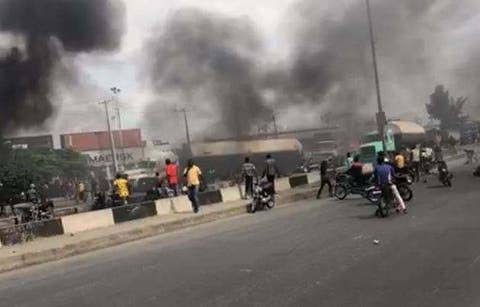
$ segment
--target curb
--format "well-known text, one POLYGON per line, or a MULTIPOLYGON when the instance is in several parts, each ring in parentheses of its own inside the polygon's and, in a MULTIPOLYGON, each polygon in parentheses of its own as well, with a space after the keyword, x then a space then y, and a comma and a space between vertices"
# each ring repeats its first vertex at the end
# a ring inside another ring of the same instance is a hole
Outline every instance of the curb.
MULTIPOLYGON (((208 213, 175 221, 161 223, 144 227, 139 226, 138 228, 119 233, 66 245, 60 248, 55 248, 38 252, 12 256, 5 259, 0 264, 0 273, 6 272, 35 265, 58 260, 73 256, 75 256, 102 249, 119 245, 126 243, 151 237, 162 234, 203 224, 230 217, 246 214, 246 206, 240 206, 221 211, 208 213)), ((310 190, 288 195, 278 199, 277 206, 283 206, 289 203, 311 198, 316 195, 316 188, 310 190)))

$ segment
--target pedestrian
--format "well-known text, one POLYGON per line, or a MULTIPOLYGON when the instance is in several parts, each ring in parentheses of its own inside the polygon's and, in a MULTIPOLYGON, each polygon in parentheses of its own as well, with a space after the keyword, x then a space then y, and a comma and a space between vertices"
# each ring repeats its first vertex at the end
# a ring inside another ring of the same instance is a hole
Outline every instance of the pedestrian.
POLYGON ((85 200, 85 185, 83 181, 81 179, 77 184, 77 204, 79 201, 84 202, 85 200))
POLYGON ((392 200, 392 195, 397 199, 398 205, 396 209, 397 213, 401 211, 406 214, 407 210, 404 202, 396 186, 392 181, 395 176, 395 170, 390 164, 385 162, 385 156, 383 152, 379 152, 376 166, 375 164, 374 175, 377 185, 381 188, 382 192, 382 196, 387 203, 390 203, 392 200))
POLYGON ((419 182, 420 178, 420 148, 419 150, 418 146, 412 146, 411 149, 411 155, 410 159, 411 163, 411 167, 414 174, 414 180, 417 182, 419 182))
POLYGON ((189 159, 187 163, 187 167, 184 171, 184 176, 186 179, 188 191, 188 197, 192 204, 193 209, 194 213, 199 213, 199 203, 198 194, 200 183, 202 179, 202 173, 199 167, 195 165, 193 160, 189 159))
POLYGON ((350 152, 348 152, 346 156, 346 163, 347 169, 351 169, 349 168, 351 167, 353 162, 353 158, 350 152))
POLYGON ((174 196, 178 196, 178 183, 177 170, 177 166, 174 162, 173 164, 170 159, 166 159, 165 162, 166 165, 165 170, 166 177, 168 185, 169 188, 173 190, 174 194, 174 196))
POLYGON ((268 181, 272 186, 272 190, 274 194, 276 193, 275 186, 275 177, 279 174, 275 159, 272 158, 271 154, 267 154, 266 157, 265 163, 265 167, 263 173, 263 177, 266 177, 268 181))
POLYGON ((124 205, 128 204, 128 198, 130 195, 130 191, 129 187, 128 180, 121 175, 122 174, 117 174, 115 179, 113 183, 115 196, 119 199, 122 205, 124 205))
POLYGON ((437 143, 434 147, 434 162, 443 161, 443 152, 441 146, 438 144, 437 143))
POLYGON ((464 149, 464 150, 466 154, 467 159, 465 163, 466 164, 473 164, 474 157, 475 153, 475 151, 470 149, 464 149))
POLYGON ((317 199, 320 199, 321 195, 322 192, 325 185, 328 185, 329 191, 329 196, 333 198, 333 187, 328 173, 329 165, 332 160, 331 158, 326 159, 328 160, 323 160, 320 165, 321 186, 320 187, 317 193, 317 199))
POLYGON ((164 179, 163 178, 158 171, 157 173, 156 171, 155 176, 155 181, 156 179, 155 185, 156 193, 158 197, 162 197, 163 193, 163 188, 164 184, 163 183, 164 179))
POLYGON ((254 164, 250 162, 250 158, 246 157, 242 166, 242 178, 244 179, 245 187, 245 198, 252 197, 253 195, 253 180, 255 175, 256 177, 256 169, 254 164))
POLYGON ((359 186, 363 186, 365 182, 365 176, 363 173, 363 169, 364 165, 360 162, 360 158, 359 154, 354 156, 353 161, 350 167, 347 171, 346 173, 351 176, 353 180, 353 184, 359 186))
POLYGON ((91 180, 90 179, 86 179, 84 185, 84 187, 85 189, 83 202, 90 204, 92 199, 93 199, 92 188, 91 180))

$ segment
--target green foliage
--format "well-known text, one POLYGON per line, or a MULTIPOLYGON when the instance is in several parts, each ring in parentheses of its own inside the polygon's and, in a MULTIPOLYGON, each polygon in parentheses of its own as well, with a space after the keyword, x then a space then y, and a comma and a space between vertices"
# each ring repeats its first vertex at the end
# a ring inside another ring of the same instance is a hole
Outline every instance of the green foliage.
POLYGON ((456 128, 464 121, 464 117, 462 113, 463 108, 468 98, 460 97, 455 99, 449 95, 449 92, 445 90, 442 85, 438 85, 435 89, 435 91, 430 97, 430 103, 426 105, 427 111, 431 118, 439 120, 442 129, 447 129, 456 128))
POLYGON ((2 142, 3 146, 0 146, 0 182, 2 185, 0 189, 0 199, 11 196, 26 190, 31 183, 40 184, 50 182, 53 178, 57 177, 70 179, 86 177, 88 172, 86 157, 77 152, 66 150, 39 150, 41 149, 33 150, 23 149, 13 150, 6 147, 2 142))

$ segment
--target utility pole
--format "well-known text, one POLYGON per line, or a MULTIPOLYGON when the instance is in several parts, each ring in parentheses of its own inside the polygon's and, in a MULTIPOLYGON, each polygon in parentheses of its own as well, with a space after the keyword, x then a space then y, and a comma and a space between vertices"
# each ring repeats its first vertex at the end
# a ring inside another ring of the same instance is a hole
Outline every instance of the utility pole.
MULTIPOLYGON (((117 120, 118 120, 118 124, 120 143, 120 147, 122 152, 123 158, 124 160, 125 158, 125 152, 123 136, 122 128, 121 117, 120 109, 118 106, 118 100, 114 98, 117 103, 117 107, 115 108, 117 120)), ((112 87, 110 90, 114 95, 115 98, 121 91, 121 89, 116 87, 112 87)))
POLYGON ((272 118, 274 127, 275 138, 278 138, 279 134, 277 125, 276 114, 274 114, 276 113, 272 114, 272 118))
POLYGON ((378 114, 377 112, 376 117, 378 132, 381 139, 384 153, 386 151, 385 136, 384 132, 386 123, 387 123, 385 112, 383 110, 379 80, 378 68, 377 61, 375 41, 374 34, 373 25, 370 6, 370 0, 365 0, 366 2, 367 15, 368 19, 370 39, 374 70, 377 99, 378 114))
POLYGON ((105 101, 100 102, 100 104, 104 104, 105 108, 106 118, 110 144, 111 153, 113 161, 114 173, 116 174, 118 171, 118 163, 117 159, 115 146, 114 142, 114 138, 112 132, 110 122, 109 112, 108 105, 109 101, 105 99, 105 101))
POLYGON ((190 148, 191 143, 191 139, 189 129, 188 121, 187 112, 186 108, 181 108, 183 109, 177 109, 176 112, 183 113, 185 128, 187 144, 190 148))

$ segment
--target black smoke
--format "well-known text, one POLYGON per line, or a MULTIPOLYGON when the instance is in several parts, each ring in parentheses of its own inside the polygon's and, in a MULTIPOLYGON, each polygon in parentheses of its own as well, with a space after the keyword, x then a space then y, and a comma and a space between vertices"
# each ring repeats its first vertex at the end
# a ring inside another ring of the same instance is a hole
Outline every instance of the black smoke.
MULTIPOLYGON (((357 124, 375 119, 376 97, 365 0, 302 0, 290 7, 283 21, 287 28, 273 35, 288 36, 287 57, 279 61, 267 57, 262 49, 262 41, 251 22, 197 10, 182 9, 173 14, 151 39, 146 46, 149 51, 149 74, 151 83, 157 93, 173 103, 154 103, 149 106, 152 114, 178 104, 197 104, 210 110, 210 118, 221 118, 223 125, 236 134, 251 132, 253 126, 270 121, 272 110, 284 110, 279 116, 288 125, 303 124, 302 118, 289 117, 288 110, 299 109, 318 114, 318 120, 307 125, 338 124, 350 126, 350 130, 356 131, 357 124), (274 98, 273 102, 264 100, 266 92, 274 98)), ((480 93, 477 75, 479 64, 477 43, 465 44, 455 36, 480 13, 480 2, 473 0, 458 1, 450 0, 371 0, 379 67, 381 92, 385 108, 389 117, 418 115, 426 119, 425 104, 434 85, 444 83, 457 92, 470 96, 470 93, 480 93)), ((209 130, 204 134, 215 134, 209 130)), ((201 112, 193 109, 192 114, 201 112)), ((158 126, 158 119, 152 122, 158 126)))
MULTIPOLYGON (((259 66, 257 60, 261 47, 257 33, 249 20, 228 18, 221 15, 193 9, 182 9, 173 14, 166 22, 148 41, 149 58, 148 67, 151 84, 159 95, 171 94, 183 104, 187 104, 197 115, 202 112, 210 113, 210 118, 215 118, 220 121, 218 127, 232 135, 239 136, 249 133, 261 121, 273 114, 264 102, 259 81, 259 66)), ((154 103, 149 107, 154 112, 163 109, 167 114, 172 112, 173 106, 169 104, 154 103)), ((214 135, 217 131, 210 131, 207 135, 214 135)))
MULTIPOLYGON (((293 101, 310 103, 314 105, 327 104, 327 111, 338 115, 338 119, 343 119, 343 115, 354 112, 369 116, 374 114, 376 106, 372 63, 365 0, 323 1, 306 0, 299 3, 290 11, 297 12, 292 16, 294 48, 290 64, 287 68, 288 82, 278 87, 288 88, 288 95, 295 97, 293 101)), ((399 113, 422 109, 432 87, 440 81, 464 84, 465 79, 457 72, 456 57, 466 53, 461 43, 452 39, 452 34, 466 24, 479 13, 479 1, 469 0, 460 2, 453 0, 371 0, 383 100, 388 111, 399 113), (456 54, 452 59, 452 53, 456 54)), ((471 68, 480 66, 471 56, 467 61, 471 68)))
POLYGON ((52 101, 52 92, 55 86, 52 81, 55 69, 59 65, 64 52, 74 53, 95 51, 99 50, 110 51, 119 48, 124 27, 124 19, 125 9, 122 0, 0 0, 0 32, 7 33, 15 37, 16 44, 8 50, 4 50, 0 58, 0 131, 34 127, 41 125, 55 112, 52 101), (24 43, 18 43, 20 38, 24 43))

